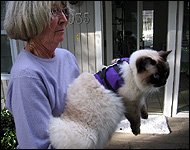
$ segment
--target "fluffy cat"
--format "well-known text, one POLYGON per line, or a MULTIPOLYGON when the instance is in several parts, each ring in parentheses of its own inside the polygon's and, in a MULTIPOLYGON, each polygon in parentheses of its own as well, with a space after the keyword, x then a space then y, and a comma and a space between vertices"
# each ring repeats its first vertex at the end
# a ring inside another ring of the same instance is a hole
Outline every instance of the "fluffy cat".
POLYGON ((166 83, 169 73, 169 64, 165 61, 170 51, 165 52, 163 51, 158 52, 154 50, 138 50, 131 55, 129 64, 125 61, 119 65, 120 73, 124 83, 119 87, 117 93, 105 88, 95 77, 94 75, 86 72, 81 74, 69 87, 67 92, 66 105, 64 112, 61 116, 56 118, 51 116, 49 124, 49 128, 50 140, 53 146, 58 149, 73 148, 85 149, 89 148, 90 149, 103 148, 104 144, 108 142, 115 131, 119 122, 120 122, 124 114, 131 124, 132 133, 136 135, 140 133, 140 117, 147 119, 148 115, 147 110, 143 96, 149 92, 157 91, 157 89, 166 83))
POLYGON ((145 95, 149 93, 152 93, 158 91, 160 87, 165 85, 168 77, 169 75, 169 65, 167 61, 166 63, 166 59, 168 55, 171 51, 165 51, 167 52, 162 51, 158 52, 153 50, 141 50, 134 52, 130 57, 130 65, 126 64, 122 66, 123 72, 123 78, 125 79, 125 83, 130 83, 128 84, 124 84, 124 86, 123 87, 119 89, 119 95, 124 98, 123 99, 126 109, 125 116, 129 121, 131 125, 132 132, 136 135, 140 133, 140 118, 141 116, 144 120, 148 118, 147 108, 145 100, 145 95), (127 72, 126 70, 132 70, 127 72))

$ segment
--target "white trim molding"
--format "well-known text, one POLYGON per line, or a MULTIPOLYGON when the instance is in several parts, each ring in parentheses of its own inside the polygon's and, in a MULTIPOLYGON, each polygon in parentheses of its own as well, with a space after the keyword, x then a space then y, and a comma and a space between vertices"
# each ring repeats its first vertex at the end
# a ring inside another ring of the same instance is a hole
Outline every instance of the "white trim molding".
POLYGON ((103 23, 102 19, 103 15, 101 14, 103 14, 102 1, 94 1, 95 13, 94 12, 95 16, 95 40, 96 62, 96 71, 98 71, 103 64, 103 23))
POLYGON ((168 27, 167 44, 167 51, 172 50, 172 51, 168 57, 168 61, 170 66, 170 74, 167 81, 165 88, 164 101, 164 105, 163 114, 168 117, 171 117, 172 113, 172 104, 173 98, 174 80, 174 71, 175 61, 176 43, 176 29, 177 29, 176 25, 177 17, 176 19, 177 9, 177 1, 169 1, 168 4, 168 27))

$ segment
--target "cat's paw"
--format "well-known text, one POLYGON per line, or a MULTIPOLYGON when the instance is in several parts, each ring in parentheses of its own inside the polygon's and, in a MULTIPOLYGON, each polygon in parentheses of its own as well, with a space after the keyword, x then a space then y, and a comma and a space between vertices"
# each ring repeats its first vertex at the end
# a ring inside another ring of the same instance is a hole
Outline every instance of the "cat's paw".
POLYGON ((148 119, 148 113, 145 111, 141 111, 141 118, 144 119, 148 119))
POLYGON ((140 135, 140 127, 136 126, 131 126, 132 132, 133 134, 137 136, 139 133, 140 135))

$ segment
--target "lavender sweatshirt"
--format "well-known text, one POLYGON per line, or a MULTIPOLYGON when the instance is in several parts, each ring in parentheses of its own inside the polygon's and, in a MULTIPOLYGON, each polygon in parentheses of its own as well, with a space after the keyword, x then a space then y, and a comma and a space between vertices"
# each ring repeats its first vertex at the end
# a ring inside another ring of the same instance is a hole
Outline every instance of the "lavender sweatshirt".
POLYGON ((11 70, 10 78, 7 91, 6 103, 6 107, 13 115, 15 123, 16 129, 16 133, 18 144, 17 148, 22 149, 49 149, 53 148, 50 143, 49 139, 48 130, 48 122, 51 115, 59 117, 64 110, 66 93, 69 84, 71 84, 75 78, 79 76, 79 71, 77 62, 74 56, 68 51, 64 49, 57 48, 55 51, 55 57, 51 59, 44 59, 37 57, 24 49, 19 53, 18 57, 11 70))

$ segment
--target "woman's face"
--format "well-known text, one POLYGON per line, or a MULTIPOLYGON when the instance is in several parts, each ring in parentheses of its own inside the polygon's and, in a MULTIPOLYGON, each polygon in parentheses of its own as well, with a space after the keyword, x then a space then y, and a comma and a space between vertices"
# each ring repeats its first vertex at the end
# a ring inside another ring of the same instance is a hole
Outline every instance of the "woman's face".
POLYGON ((53 44, 58 44, 64 40, 64 34, 63 36, 65 29, 65 27, 68 21, 65 14, 62 11, 62 9, 64 9, 62 5, 60 7, 55 5, 53 5, 52 10, 52 15, 50 23, 50 25, 47 25, 47 26, 43 32, 39 34, 39 36, 40 40, 44 40, 46 42, 51 42, 53 44))

